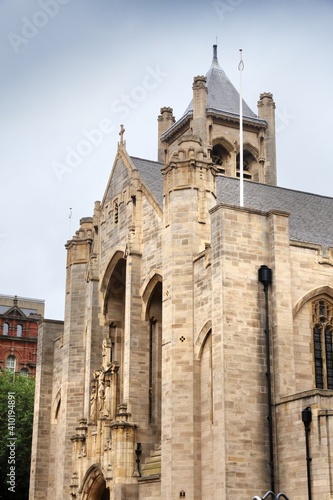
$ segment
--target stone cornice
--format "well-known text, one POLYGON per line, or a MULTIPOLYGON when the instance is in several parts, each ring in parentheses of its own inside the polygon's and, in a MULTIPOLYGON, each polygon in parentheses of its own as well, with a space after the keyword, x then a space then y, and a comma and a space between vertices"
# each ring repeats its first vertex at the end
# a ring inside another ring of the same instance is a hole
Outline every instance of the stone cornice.
MULTIPOLYGON (((185 114, 161 135, 161 140, 163 141, 167 140, 171 137, 188 122, 193 118, 193 110, 190 110, 185 114)), ((213 116, 222 118, 229 122, 233 122, 239 124, 239 115, 229 112, 212 108, 206 108, 206 117, 213 116)), ((250 125, 258 128, 262 128, 266 129, 268 125, 267 121, 259 118, 254 118, 243 116, 243 125, 250 125)))
POLYGON ((310 390, 301 392, 278 398, 274 405, 277 406, 300 400, 318 397, 316 396, 332 399, 333 401, 333 391, 329 390, 321 389, 312 389, 310 390))

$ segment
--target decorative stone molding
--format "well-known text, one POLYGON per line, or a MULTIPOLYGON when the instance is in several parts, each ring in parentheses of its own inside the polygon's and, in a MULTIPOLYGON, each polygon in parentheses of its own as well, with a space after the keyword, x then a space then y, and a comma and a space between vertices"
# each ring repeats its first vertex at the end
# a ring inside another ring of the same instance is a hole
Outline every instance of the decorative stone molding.
POLYGON ((114 419, 116 411, 117 387, 117 376, 119 369, 119 363, 110 361, 112 348, 111 344, 111 340, 107 338, 103 340, 103 365, 99 370, 95 370, 93 376, 91 383, 90 408, 90 422, 93 423, 98 419, 114 419))

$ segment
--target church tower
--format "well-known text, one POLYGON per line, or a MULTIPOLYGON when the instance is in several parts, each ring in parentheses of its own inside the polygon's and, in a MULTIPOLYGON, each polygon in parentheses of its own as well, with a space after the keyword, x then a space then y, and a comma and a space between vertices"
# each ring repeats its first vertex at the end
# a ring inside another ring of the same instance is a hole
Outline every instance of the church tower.
MULTIPOLYGON (((210 273, 211 210, 216 204, 216 176, 239 178, 239 121, 239 94, 219 65, 217 57, 217 46, 214 45, 212 64, 206 76, 195 76, 193 83, 193 97, 183 116, 176 122, 171 108, 163 107, 159 119, 159 161, 165 165, 163 169, 163 207, 164 223, 162 240, 163 286, 162 390, 162 463, 161 490, 165 498, 178 498, 181 494, 194 500, 201 500, 204 485, 213 489, 214 476, 213 465, 206 466, 202 457, 216 452, 210 436, 210 448, 203 443, 203 435, 208 436, 212 411, 212 399, 204 388, 206 384, 212 388, 211 374, 213 341, 208 324, 204 319, 207 314, 207 307, 201 309, 202 319, 197 321, 195 312, 201 305, 196 300, 196 293, 205 277, 197 275, 195 262, 204 261, 204 272, 207 279, 210 273), (204 325, 206 330, 200 361, 198 354, 200 328, 204 325)), ((276 185, 274 119, 274 103, 271 94, 262 94, 259 103, 260 118, 243 101, 244 159, 244 178, 252 181, 276 185)))
POLYGON ((209 211, 215 204, 215 182, 216 168, 213 163, 207 146, 205 113, 208 93, 204 77, 194 78, 193 91, 193 109, 191 125, 172 145, 167 153, 167 163, 162 171, 164 179, 164 224, 162 240, 163 284, 163 327, 162 350, 162 446, 162 467, 161 490, 166 498, 178 498, 181 492, 185 492, 189 498, 198 499, 199 490, 196 452, 198 432, 197 425, 196 389, 196 365, 193 352, 194 340, 193 312, 194 308, 193 283, 193 261, 200 252, 204 252, 209 241, 210 233, 209 211))
MULTIPOLYGON (((219 64, 217 54, 217 45, 213 45, 212 65, 206 75, 194 78, 193 97, 184 114, 177 122, 173 117, 171 108, 162 108, 159 118, 159 133, 158 158, 160 162, 168 163, 178 145, 179 139, 185 134, 192 133, 199 136, 205 149, 216 168, 219 175, 239 178, 240 173, 239 156, 240 147, 239 140, 239 94, 219 64)), ((276 186, 275 107, 272 94, 268 93, 262 93, 258 102, 258 114, 257 116, 243 100, 243 130, 244 138, 243 157, 244 179, 276 186)))

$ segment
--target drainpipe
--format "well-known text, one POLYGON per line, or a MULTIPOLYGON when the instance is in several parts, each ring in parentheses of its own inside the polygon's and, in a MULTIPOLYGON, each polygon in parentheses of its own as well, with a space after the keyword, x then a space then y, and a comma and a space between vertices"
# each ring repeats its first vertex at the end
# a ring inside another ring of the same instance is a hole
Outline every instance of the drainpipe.
POLYGON ((305 431, 306 449, 307 474, 308 497, 309 500, 312 500, 311 481, 311 465, 310 448, 309 441, 310 425, 312 421, 312 412, 311 407, 306 407, 302 412, 302 420, 304 424, 305 431))
POLYGON ((274 458, 273 435, 272 408, 272 398, 271 379, 270 356, 270 344, 269 321, 268 287, 272 282, 272 270, 263 264, 258 271, 258 281, 262 283, 265 295, 265 332, 266 346, 267 388, 267 396, 268 414, 267 416, 269 432, 269 458, 270 474, 271 490, 273 493, 275 488, 274 467, 274 458))
POLYGON ((137 471, 138 477, 141 477, 140 461, 140 457, 142 452, 142 448, 141 443, 137 443, 137 446, 135 450, 136 457, 137 471))

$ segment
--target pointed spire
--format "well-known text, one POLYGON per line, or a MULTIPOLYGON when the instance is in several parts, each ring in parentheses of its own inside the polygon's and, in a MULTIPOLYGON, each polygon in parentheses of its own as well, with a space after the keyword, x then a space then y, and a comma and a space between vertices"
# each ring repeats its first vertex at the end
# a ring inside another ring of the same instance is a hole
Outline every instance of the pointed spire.
POLYGON ((214 62, 218 63, 217 52, 217 44, 214 44, 213 47, 213 64, 214 62))
POLYGON ((214 44, 213 47, 213 56, 211 68, 215 67, 221 69, 219 65, 217 54, 217 44, 214 44))
MULTIPOLYGON (((239 115, 239 94, 237 90, 231 82, 219 64, 217 54, 217 44, 213 44, 213 57, 211 66, 206 75, 207 80, 206 84, 208 92, 207 108, 222 111, 239 115)), ((257 118, 257 116, 244 101, 243 104, 243 115, 250 118, 257 118)), ((193 99, 186 109, 185 114, 189 111, 193 110, 193 99)))

